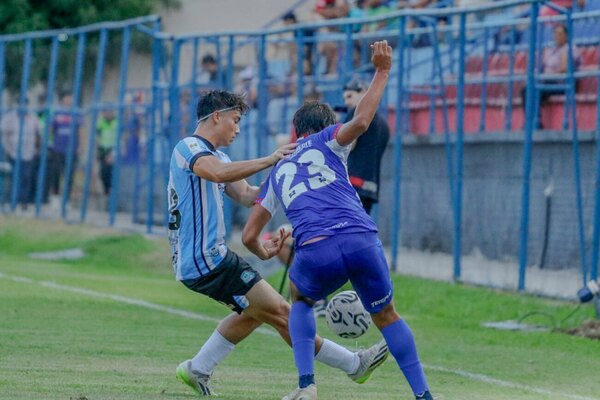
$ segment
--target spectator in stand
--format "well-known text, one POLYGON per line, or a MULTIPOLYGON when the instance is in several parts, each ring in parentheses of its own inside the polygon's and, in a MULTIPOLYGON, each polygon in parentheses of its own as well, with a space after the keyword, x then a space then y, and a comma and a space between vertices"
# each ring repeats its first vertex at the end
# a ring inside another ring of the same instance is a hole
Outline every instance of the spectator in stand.
MULTIPOLYGON (((352 5, 349 11, 348 18, 362 18, 366 16, 366 11, 365 7, 368 0, 356 0, 352 5)), ((362 30, 362 24, 356 24, 353 28, 353 32, 358 32, 362 30)))
MULTIPOLYGON (((363 207, 367 214, 371 214, 373 204, 378 202, 381 159, 387 146, 390 136, 388 124, 377 111, 372 121, 364 134, 357 139, 348 157, 348 173, 350 182, 358 194, 363 207)), ((344 86, 343 96, 345 104, 349 110, 344 122, 352 120, 356 106, 364 96, 368 88, 368 84, 360 79, 353 79, 344 86)))
POLYGON ((53 139, 53 143, 49 150, 48 182, 48 187, 54 196, 51 199, 51 204, 57 206, 59 202, 60 186, 60 180, 64 176, 63 190, 66 191, 67 201, 70 197, 74 174, 78 161, 78 154, 81 120, 79 116, 73 114, 70 110, 73 105, 73 97, 71 91, 66 91, 59 94, 59 104, 61 109, 55 113, 51 123, 51 127, 53 139), (72 156, 72 164, 70 170, 66 172, 68 156, 72 156))
POLYGON ((236 85, 235 92, 239 94, 245 94, 246 98, 245 99, 250 109, 254 109, 258 106, 257 102, 258 96, 257 88, 258 84, 258 80, 253 66, 247 65, 238 75, 238 84, 236 85))
MULTIPOLYGON (((445 3, 434 0, 399 0, 396 5, 397 9, 405 9, 442 8, 447 6, 445 3)), ((428 33, 417 35, 412 38, 412 45, 415 47, 423 47, 431 45, 431 35, 428 33)), ((407 28, 412 29, 417 27, 422 28, 428 27, 429 25, 426 21, 413 19, 409 20, 407 28)), ((446 16, 436 17, 437 25, 440 26, 446 26, 449 22, 449 18, 446 16)), ((445 41, 447 35, 442 32, 438 32, 438 41, 445 41)))
MULTIPOLYGON (((311 41, 314 35, 314 30, 312 29, 305 28, 294 31, 294 37, 297 38, 302 34, 303 39, 309 41, 307 44, 305 41, 303 48, 303 72, 306 76, 312 74, 313 55, 314 51, 315 43, 311 41)), ((294 74, 297 68, 297 47, 295 42, 290 42, 288 46, 289 57, 291 65, 291 73, 294 74)), ((291 11, 285 14, 282 19, 284 26, 291 27, 298 23, 296 15, 291 11)))
MULTIPOLYGON (((550 48, 545 49, 542 56, 542 64, 541 68, 543 74, 554 75, 561 75, 567 73, 568 63, 568 32, 566 26, 562 25, 556 25, 553 32, 554 46, 550 48)), ((565 93, 565 89, 559 88, 555 89, 538 89, 534 92, 536 96, 539 96, 539 104, 541 109, 542 104, 546 103, 552 95, 560 95, 565 93)), ((549 77, 541 80, 540 83, 545 84, 564 84, 564 78, 560 77, 549 77)), ((579 64, 579 51, 573 44, 573 55, 575 70, 579 64)), ((523 87, 521 94, 523 108, 525 111, 527 87, 523 87)), ((544 127, 540 117, 538 120, 540 127, 544 127)))
POLYGON ((40 125, 37 116, 32 112, 28 111, 24 111, 22 116, 23 120, 23 131, 20 139, 21 115, 17 110, 12 110, 3 116, 1 128, 2 138, 2 146, 7 156, 7 160, 14 171, 17 160, 20 160, 20 175, 17 177, 18 181, 17 203, 21 204, 22 209, 26 209, 28 204, 32 203, 35 184, 34 167, 34 158, 39 145, 40 125))
MULTIPOLYGON (((317 0, 314 9, 314 15, 318 18, 327 20, 347 17, 350 8, 347 0, 317 0)), ((321 42, 319 51, 325 57, 325 74, 336 74, 338 57, 337 51, 338 43, 329 41, 331 42, 321 42)), ((334 33, 340 30, 336 27, 325 28, 325 32, 334 33)))
POLYGON ((126 125, 125 126, 126 133, 125 142, 125 149, 122 161, 124 164, 131 165, 138 163, 140 160, 140 143, 142 138, 143 122, 145 115, 145 110, 143 104, 144 100, 142 91, 138 91, 132 95, 128 95, 126 101, 128 105, 125 116, 126 125))
POLYGON ((114 110, 109 109, 104 111, 97 121, 96 128, 98 139, 98 145, 97 154, 100 167, 100 176, 104 192, 105 195, 109 195, 111 190, 112 182, 112 176, 115 154, 114 154, 117 138, 118 122, 114 110))
POLYGON ((206 87, 211 88, 216 88, 220 86, 218 71, 218 65, 215 58, 212 54, 206 54, 201 61, 201 70, 197 78, 197 83, 206 87))
MULTIPOLYGON (((365 0, 364 3, 365 12, 366 16, 371 17, 375 17, 384 15, 389 13, 393 11, 393 8, 388 5, 385 1, 381 0, 365 0)), ((379 22, 373 23, 366 25, 363 30, 371 32, 394 27, 395 21, 381 21, 379 22)))

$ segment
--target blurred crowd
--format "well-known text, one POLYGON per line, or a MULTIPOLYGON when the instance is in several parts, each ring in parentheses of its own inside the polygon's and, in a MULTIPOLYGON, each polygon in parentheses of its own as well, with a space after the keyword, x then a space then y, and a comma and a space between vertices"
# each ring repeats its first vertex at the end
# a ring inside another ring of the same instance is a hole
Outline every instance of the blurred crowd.
MULTIPOLYGON (((76 171, 82 170, 87 159, 88 145, 93 134, 95 147, 91 156, 96 162, 93 169, 98 172, 92 177, 94 184, 92 190, 107 197, 111 193, 113 167, 116 157, 119 123, 117 106, 108 104, 97 114, 95 128, 90 132, 87 125, 88 121, 80 108, 74 105, 72 91, 63 90, 58 93, 58 103, 47 107, 45 92, 39 96, 37 105, 30 104, 29 99, 25 100, 25 108, 20 108, 18 97, 2 116, 0 127, 0 136, 3 152, 2 157, 9 166, 3 173, 10 178, 4 181, 5 186, 0 203, 10 202, 12 180, 18 170, 18 189, 16 195, 16 202, 24 209, 35 202, 39 178, 41 177, 41 202, 59 208, 63 197, 69 202, 74 184, 76 171), (43 139, 47 132, 47 140, 43 139)), ((124 108, 121 141, 118 147, 120 162, 124 165, 133 165, 138 163, 142 155, 144 136, 145 111, 142 106, 143 100, 143 92, 133 92, 128 94, 124 108)))

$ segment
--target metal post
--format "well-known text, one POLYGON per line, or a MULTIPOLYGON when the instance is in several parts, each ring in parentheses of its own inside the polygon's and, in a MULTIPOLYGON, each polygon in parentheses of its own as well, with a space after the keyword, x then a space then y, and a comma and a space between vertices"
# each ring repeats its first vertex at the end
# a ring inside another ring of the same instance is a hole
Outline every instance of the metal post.
MULTIPOLYGON (((407 67, 404 71, 406 75, 404 79, 410 89, 411 76, 412 66, 411 64, 413 48, 412 44, 409 44, 406 48, 406 53, 407 67)), ((410 96, 409 94, 407 104, 407 111, 403 117, 402 124, 403 122, 405 132, 410 132, 410 96)), ((411 36, 409 32, 409 43, 412 43, 414 39, 414 36, 411 36)), ((402 40, 405 38, 399 38, 402 40)))
MULTIPOLYGON (((434 52, 434 64, 437 68, 437 75, 439 80, 440 92, 439 94, 442 102, 442 112, 444 135, 444 140, 446 152, 448 175, 449 190, 452 209, 454 207, 455 195, 454 189, 455 185, 454 178, 454 162, 452 154, 452 145, 450 137, 450 132, 448 116, 448 109, 446 95, 446 87, 444 77, 444 72, 442 62, 442 55, 439 49, 439 45, 433 46, 434 52)), ((434 25, 434 30, 436 29, 434 25)))
POLYGON ((402 161, 402 132, 404 79, 404 41, 406 22, 406 16, 400 16, 400 25, 398 37, 397 76, 396 116, 396 121, 394 131, 394 159, 392 213, 392 247, 391 262, 392 270, 398 271, 398 253, 400 242, 400 233, 401 223, 400 219, 401 207, 401 183, 402 161))
MULTIPOLYGON (((597 84, 596 123, 596 169, 595 192, 595 201, 593 227, 592 254, 591 257, 590 279, 598 280, 598 264, 600 241, 600 84, 597 84)), ((600 81, 600 76, 596 75, 597 83, 600 81)))
POLYGON ((89 131, 90 133, 88 143, 87 159, 82 204, 80 218, 82 222, 85 220, 87 211, 88 201, 90 186, 96 139, 96 129, 98 114, 99 111, 97 106, 100 102, 101 98, 105 59, 108 34, 107 29, 101 29, 98 53, 96 63, 96 67, 94 83, 93 104, 96 106, 92 108, 91 122, 89 131))
MULTIPOLYGON (((265 83, 267 78, 266 49, 266 37, 264 34, 260 36, 258 58, 259 56, 259 72, 258 95, 258 118, 257 123, 258 127, 257 132, 257 156, 262 156, 265 152, 264 146, 266 142, 267 128, 266 120, 267 116, 268 98, 268 91, 265 83)), ((261 173, 255 175, 255 181, 258 185, 261 180, 261 173)))
POLYGON ((123 39, 121 59, 121 74, 119 86, 118 101, 117 130, 117 136, 114 151, 114 159, 110 198, 110 217, 109 224, 114 226, 117 203, 119 192, 119 185, 121 161, 121 142, 123 127, 125 92, 126 94, 130 42, 131 28, 126 26, 123 31, 123 39))
POLYGON ((353 69, 353 41, 352 32, 353 24, 346 24, 345 29, 346 38, 345 43, 345 67, 344 74, 339 76, 343 77, 343 82, 347 82, 350 78, 350 73, 353 69))
POLYGON ((228 63, 227 86, 231 91, 234 86, 234 59, 235 43, 235 39, 234 35, 229 35, 228 56, 228 63))
MULTIPOLYGON (((5 42, 0 40, 0 94, 4 93, 4 84, 5 62, 5 42)), ((5 186, 4 175, 0 173, 0 210, 4 210, 5 192, 5 186)), ((4 113, 3 106, 3 97, 4 96, 0 95, 0 124, 4 113)), ((4 151, 2 143, 2 140, 0 140, 0 161, 4 161, 4 151)))
POLYGON ((459 37, 458 81, 457 88, 457 114, 456 137, 456 169, 455 188, 454 193, 455 197, 454 202, 454 224, 453 247, 453 278, 456 280, 460 279, 461 273, 461 247, 462 225, 462 197, 463 163, 464 139, 464 102, 465 68, 466 24, 466 15, 464 12, 460 14, 459 37))
POLYGON ((24 138, 25 120, 28 111, 27 108, 27 95, 28 89, 32 55, 32 40, 28 39, 25 43, 25 48, 23 62, 23 70, 21 80, 18 114, 19 123, 17 153, 12 172, 11 205, 11 211, 15 212, 17 201, 17 197, 22 183, 20 177, 22 158, 22 150, 24 138))
POLYGON ((215 36, 214 40, 215 44, 215 56, 217 64, 218 84, 219 88, 222 89, 224 88, 225 80, 226 75, 224 74, 222 62, 222 58, 221 43, 220 36, 215 36))
MULTIPOLYGON (((587 282, 587 267, 588 269, 585 235, 585 227, 583 215, 583 202, 582 198, 580 156, 578 131, 576 115, 576 110, 575 91, 576 81, 574 77, 573 42, 572 33, 568 37, 567 94, 567 100, 565 106, 569 105, 571 113, 572 134, 573 138, 572 145, 574 168, 577 212, 580 249, 582 279, 584 286, 587 282)), ((571 10, 567 11, 567 20, 568 32, 573 32, 573 23, 571 10)))
POLYGON ((190 116, 188 126, 186 128, 191 135, 196 126, 196 118, 192 116, 196 116, 197 83, 198 70, 199 38, 193 38, 193 44, 192 69, 190 83, 190 104, 188 104, 188 111, 190 116))
POLYGON ((169 119, 170 137, 170 148, 173 148, 177 143, 180 137, 179 98, 179 79, 180 57, 182 41, 176 38, 173 42, 172 67, 171 74, 171 79, 169 87, 169 100, 170 108, 169 106, 170 115, 169 119))
POLYGON ((69 137, 68 148, 66 156, 66 163, 64 183, 61 207, 61 217, 66 219, 66 205, 70 198, 71 188, 73 184, 71 176, 73 170, 76 166, 76 157, 77 149, 74 144, 79 142, 80 117, 79 108, 81 96, 81 89, 83 70, 86 42, 86 33, 80 33, 78 41, 77 54, 75 73, 73 97, 73 103, 70 111, 71 119, 71 129, 69 137))
POLYGON ((512 112, 513 106, 514 70, 514 64, 515 44, 516 40, 515 36, 515 26, 513 25, 511 26, 510 47, 509 67, 509 71, 508 73, 510 78, 508 84, 507 99, 507 103, 505 125, 505 130, 509 132, 512 128, 512 112))
POLYGON ((427 20, 427 24, 432 28, 433 32, 430 36, 431 40, 431 45, 433 54, 432 58, 431 73, 430 79, 431 85, 429 97, 430 108, 429 109, 429 134, 435 134, 435 124, 436 102, 435 88, 436 68, 436 64, 435 59, 436 55, 436 48, 438 47, 437 32, 436 25, 438 21, 431 21, 427 20))
POLYGON ((529 50, 527 68, 527 86, 525 110, 525 133, 523 151, 523 181, 521 205, 520 241, 518 290, 525 290, 525 276, 527 264, 528 252, 527 247, 528 243, 529 215, 531 167, 532 139, 535 118, 528 118, 534 109, 535 78, 534 74, 535 68, 537 21, 539 4, 534 1, 531 5, 530 19, 531 17, 529 44, 529 50))
POLYGON ((489 32, 489 28, 485 27, 484 30, 484 51, 483 55, 482 76, 481 90, 480 109, 480 119, 479 132, 485 132, 486 121, 487 97, 487 79, 489 51, 488 52, 489 32))
MULTIPOLYGON (((592 252, 591 256, 590 279, 598 280, 598 265, 600 241, 600 85, 598 85, 597 94, 596 113, 597 111, 596 134, 596 162, 595 197, 595 203, 594 212, 593 229, 592 252)), ((600 80, 600 76, 596 76, 597 81, 600 80)))
MULTIPOLYGON (((152 65, 152 100, 150 123, 150 128, 148 132, 148 137, 146 150, 147 156, 147 183, 146 206, 147 210, 146 225, 146 231, 151 234, 154 217, 154 201, 153 201, 155 173, 155 162, 154 155, 156 139, 157 125, 157 112, 162 106, 162 100, 159 104, 159 91, 160 69, 161 39, 154 37, 152 49, 153 50, 152 65)), ((155 23, 155 32, 160 31, 160 22, 155 23)))
POLYGON ((51 111, 56 81, 56 77, 59 49, 59 44, 58 37, 54 36, 52 39, 48 81, 47 87, 44 132, 43 130, 41 148, 40 161, 37 179, 36 192, 36 209, 35 211, 36 217, 40 217, 42 199, 44 195, 45 187, 48 149, 49 133, 52 113, 51 111))
MULTIPOLYGON (((297 33, 296 39, 297 65, 297 100, 298 106, 301 106, 303 101, 304 81, 303 65, 304 49, 304 29, 299 29, 297 33)), ((311 65, 311 69, 314 70, 314 66, 311 65)), ((309 62, 313 62, 310 59, 309 62)))

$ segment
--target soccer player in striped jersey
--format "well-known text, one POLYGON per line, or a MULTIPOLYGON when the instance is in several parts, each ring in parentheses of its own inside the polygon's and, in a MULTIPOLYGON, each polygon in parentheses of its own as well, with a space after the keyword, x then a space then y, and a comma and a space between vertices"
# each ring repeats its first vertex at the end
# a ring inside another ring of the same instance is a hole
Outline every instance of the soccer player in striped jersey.
MULTIPOLYGON (((198 102, 197 111, 198 125, 193 135, 182 140, 175 146, 171 157, 168 189, 169 223, 169 239, 172 250, 172 264, 176 278, 188 288, 218 301, 234 311, 218 324, 217 328, 194 357, 181 363, 176 370, 177 377, 202 395, 211 395, 210 376, 217 365, 233 350, 234 346, 249 335, 264 322, 273 326, 284 340, 291 345, 288 329, 289 304, 245 261, 228 248, 224 240, 225 228, 223 209, 223 194, 250 208, 258 194, 260 188, 248 185, 245 178, 271 166, 293 152, 295 144, 284 145, 269 156, 252 160, 233 162, 217 148, 229 146, 239 133, 239 121, 248 108, 242 96, 225 91, 213 90, 204 94, 198 102)), ((362 383, 388 354, 387 346, 382 342, 356 354, 330 341, 314 336, 314 347, 311 351, 320 362, 344 370, 352 380, 362 383)), ((281 231, 263 245, 264 256, 273 257, 278 253, 289 234, 281 231)))
POLYGON ((388 80, 392 61, 392 50, 385 40, 372 44, 372 62, 376 71, 368 90, 358 104, 353 119, 344 124, 335 124, 335 114, 328 105, 318 102, 305 103, 294 115, 293 122, 298 139, 298 146, 290 157, 280 161, 272 170, 242 232, 244 244, 259 257, 264 257, 265 248, 260 239, 260 233, 280 204, 293 227, 296 255, 290 270, 292 305, 289 322, 295 360, 299 375, 299 387, 282 400, 312 400, 318 398, 314 377, 313 339, 315 334, 315 318, 312 308, 314 303, 332 293, 349 280, 384 338, 417 399, 432 399, 418 354, 412 332, 395 310, 393 301, 393 289, 385 256, 377 232, 377 226, 364 209, 348 178, 347 161, 353 142, 366 131, 374 116, 388 80))

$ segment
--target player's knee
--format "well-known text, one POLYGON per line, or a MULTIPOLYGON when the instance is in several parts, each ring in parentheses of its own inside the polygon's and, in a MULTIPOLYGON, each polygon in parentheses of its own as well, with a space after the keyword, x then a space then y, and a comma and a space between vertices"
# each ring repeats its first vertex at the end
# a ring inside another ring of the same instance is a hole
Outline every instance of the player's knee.
POLYGON ((380 310, 379 312, 371 315, 374 324, 380 329, 381 329, 391 324, 400 319, 399 315, 396 311, 394 306, 392 302, 391 302, 380 310))
POLYGON ((268 323, 277 329, 287 329, 288 322, 290 310, 290 305, 281 297, 279 301, 269 310, 267 318, 268 318, 268 323))

